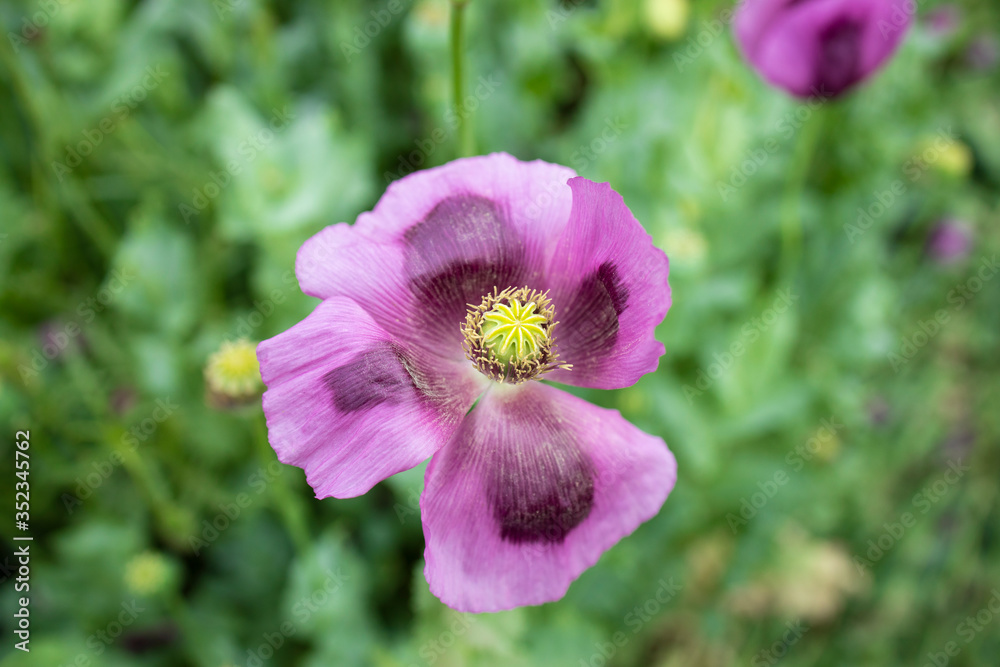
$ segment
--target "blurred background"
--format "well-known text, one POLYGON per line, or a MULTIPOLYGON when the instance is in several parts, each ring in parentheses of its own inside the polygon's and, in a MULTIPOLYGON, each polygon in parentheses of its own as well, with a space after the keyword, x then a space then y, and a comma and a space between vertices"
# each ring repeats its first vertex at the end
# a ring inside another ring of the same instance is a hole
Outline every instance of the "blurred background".
POLYGON ((1000 294, 995 253, 1000 249, 1000 10, 990 2, 924 3, 900 52, 878 76, 843 100, 827 104, 797 101, 767 86, 740 58, 726 20, 730 2, 670 0, 472 0, 467 12, 466 98, 458 110, 473 126, 477 149, 566 164, 593 181, 609 181, 670 257, 674 305, 657 333, 668 349, 657 372, 621 392, 576 391, 665 439, 679 460, 679 482, 660 514, 610 551, 556 603, 488 615, 455 614, 430 594, 422 573, 422 536, 418 505, 424 467, 393 477, 357 500, 315 500, 301 470, 279 464, 267 443, 256 377, 238 388, 219 383, 220 370, 253 371, 238 341, 272 337, 306 316, 316 304, 294 282, 295 250, 320 228, 370 210, 390 181, 457 156, 456 115, 451 105, 448 0, 5 0, 0 8, 0 381, 3 664, 18 666, 458 666, 996 665, 1000 651, 1000 294), (17 430, 30 430, 31 653, 14 650, 14 443, 17 430))

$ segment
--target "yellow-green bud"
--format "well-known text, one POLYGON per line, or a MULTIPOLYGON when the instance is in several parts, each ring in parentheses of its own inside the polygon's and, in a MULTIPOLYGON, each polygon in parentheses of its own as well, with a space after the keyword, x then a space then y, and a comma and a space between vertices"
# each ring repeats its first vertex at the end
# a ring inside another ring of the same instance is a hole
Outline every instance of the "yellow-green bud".
POLYGON ((205 367, 205 377, 210 403, 217 407, 229 407, 253 401, 261 392, 263 388, 256 352, 256 345, 247 339, 223 342, 219 350, 210 357, 205 367))

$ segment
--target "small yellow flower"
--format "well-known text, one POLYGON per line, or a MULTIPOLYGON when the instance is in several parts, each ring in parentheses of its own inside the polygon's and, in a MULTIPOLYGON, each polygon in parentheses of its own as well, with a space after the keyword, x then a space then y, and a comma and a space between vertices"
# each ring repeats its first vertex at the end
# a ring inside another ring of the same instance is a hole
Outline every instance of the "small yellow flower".
POLYGON ((951 138, 937 137, 923 140, 919 145, 916 153, 908 164, 908 173, 914 169, 913 174, 921 173, 932 168, 940 173, 961 178, 969 174, 973 165, 973 156, 970 148, 960 140, 951 138))
POLYGON ((941 152, 937 165, 942 172, 953 175, 963 177, 969 174, 973 165, 973 157, 970 148, 960 140, 956 140, 947 144, 941 152))
POLYGON ((656 36, 669 40, 674 40, 683 35, 687 26, 690 10, 689 0, 645 0, 644 11, 646 21, 650 31, 656 36))
POLYGON ((126 566, 124 580, 129 590, 138 595, 148 596, 160 592, 164 587, 170 576, 170 566, 166 559, 158 553, 147 551, 132 558, 126 566))
POLYGON ((686 265, 696 266, 704 262, 708 249, 708 245, 704 236, 698 232, 684 227, 675 227, 666 231, 662 236, 662 243, 658 244, 668 255, 670 259, 686 265))
POLYGON ((263 387, 256 352, 256 345, 248 340, 225 341, 219 350, 210 357, 205 368, 205 378, 209 393, 209 401, 221 407, 249 402, 259 395, 263 387))

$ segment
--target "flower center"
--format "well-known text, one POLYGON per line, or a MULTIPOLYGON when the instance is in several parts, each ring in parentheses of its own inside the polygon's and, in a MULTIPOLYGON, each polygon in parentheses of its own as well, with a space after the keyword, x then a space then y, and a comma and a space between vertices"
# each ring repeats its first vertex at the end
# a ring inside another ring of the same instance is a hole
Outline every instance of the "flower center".
POLYGON ((518 384, 556 368, 571 368, 558 363, 552 348, 552 330, 556 324, 551 303, 546 294, 525 288, 512 288, 486 295, 479 307, 470 307, 466 320, 462 327, 466 354, 480 371, 495 381, 518 384))
POLYGON ((523 360, 540 350, 542 342, 548 340, 547 317, 536 312, 538 305, 534 302, 522 303, 514 297, 509 304, 497 303, 494 308, 483 316, 484 321, 481 327, 486 346, 492 351, 498 359, 506 363, 516 359, 523 360))

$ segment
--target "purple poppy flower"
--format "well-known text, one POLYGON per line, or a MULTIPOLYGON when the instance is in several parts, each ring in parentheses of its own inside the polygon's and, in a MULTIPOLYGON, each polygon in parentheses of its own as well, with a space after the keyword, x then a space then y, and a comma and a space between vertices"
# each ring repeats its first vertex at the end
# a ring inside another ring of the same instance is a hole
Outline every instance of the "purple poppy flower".
POLYGON ((607 549, 657 513, 676 481, 676 461, 662 440, 638 430, 614 411, 599 408, 536 379, 602 389, 624 388, 655 368, 665 348, 653 336, 671 303, 667 261, 611 186, 578 178, 569 168, 497 154, 459 160, 393 182, 372 212, 361 215, 356 223, 329 226, 302 245, 295 270, 303 292, 324 299, 307 319, 258 347, 270 441, 281 461, 302 467, 318 497, 353 497, 367 492, 373 485, 430 457, 421 504, 427 577, 432 592, 447 604, 462 611, 494 611, 554 600, 607 549))
POLYGON ((936 8, 932 10, 927 14, 926 21, 927 26, 930 32, 936 36, 943 38, 951 37, 958 29, 962 20, 962 10, 958 5, 952 4, 948 4, 936 8))
POLYGON ((947 219, 938 223, 932 231, 927 242, 927 249, 933 259, 940 264, 950 264, 962 260, 970 253, 972 245, 972 231, 969 225, 963 221, 947 219))
POLYGON ((966 62, 974 69, 984 71, 993 69, 1000 58, 1000 48, 995 37, 991 35, 981 35, 973 40, 969 45, 966 52, 966 62))
POLYGON ((895 51, 912 21, 913 0, 745 0, 735 15, 734 32, 744 56, 768 82, 802 98, 812 97, 827 98, 837 97, 872 75, 895 51))

